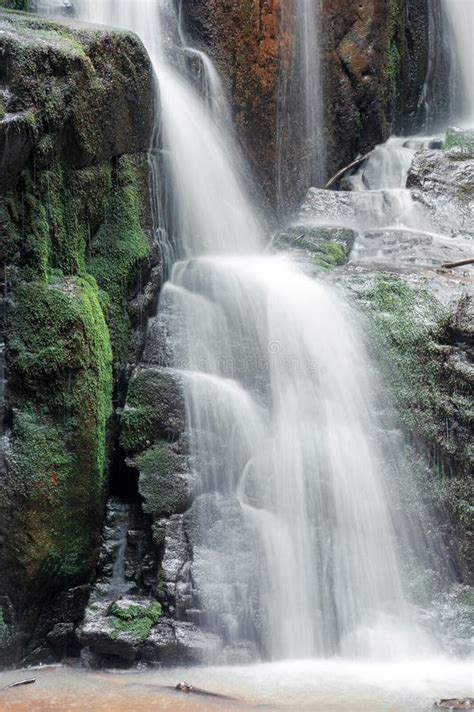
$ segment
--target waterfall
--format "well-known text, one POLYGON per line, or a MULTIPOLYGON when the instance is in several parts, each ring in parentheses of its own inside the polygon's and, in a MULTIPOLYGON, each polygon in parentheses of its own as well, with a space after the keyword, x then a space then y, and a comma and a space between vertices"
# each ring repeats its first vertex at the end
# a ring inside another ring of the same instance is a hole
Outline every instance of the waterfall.
POLYGON ((288 202, 295 197, 303 198, 293 194, 297 182, 305 191, 309 185, 320 186, 324 184, 325 174, 324 113, 322 79, 322 51, 320 38, 321 22, 320 16, 321 12, 320 0, 290 0, 282 4, 282 26, 292 28, 293 40, 289 57, 281 57, 280 84, 280 92, 277 121, 277 139, 276 168, 278 208, 283 215, 288 211, 288 202))
MULTIPOLYGON (((187 68, 191 50, 184 45, 171 0, 75 0, 79 19, 119 26, 137 32, 145 42, 155 67, 159 91, 159 130, 171 196, 165 228, 175 261, 157 309, 167 311, 168 332, 173 336, 174 368, 180 372, 184 385, 191 445, 203 487, 197 500, 211 501, 223 520, 219 552, 214 552, 200 582, 202 599, 212 601, 212 620, 221 630, 231 618, 226 635, 233 643, 252 635, 264 655, 271 659, 334 655, 392 657, 416 653, 429 645, 414 621, 407 598, 397 538, 404 525, 390 480, 396 475, 377 416, 376 388, 356 316, 331 288, 304 275, 289 258, 265 253, 266 230, 248 195, 248 174, 224 119, 225 98, 209 59, 200 57, 209 90, 202 98, 187 68), (252 562, 250 576, 244 570, 244 559, 252 562), (226 586, 219 590, 215 581, 225 580, 226 586), (243 588, 246 577, 253 590, 243 588)), ((313 151, 320 135, 319 68, 314 34, 317 23, 317 2, 300 1, 296 17, 301 38, 299 63, 305 96, 303 143, 313 151)), ((214 522, 202 516, 203 537, 214 522)), ((312 159, 307 181, 317 176, 312 159)))
POLYGON ((454 71, 452 106, 453 115, 451 119, 470 127, 474 126, 474 45, 473 41, 474 33, 474 3, 470 0, 444 0, 445 11, 451 30, 451 35, 454 41, 452 49, 452 60, 454 71))

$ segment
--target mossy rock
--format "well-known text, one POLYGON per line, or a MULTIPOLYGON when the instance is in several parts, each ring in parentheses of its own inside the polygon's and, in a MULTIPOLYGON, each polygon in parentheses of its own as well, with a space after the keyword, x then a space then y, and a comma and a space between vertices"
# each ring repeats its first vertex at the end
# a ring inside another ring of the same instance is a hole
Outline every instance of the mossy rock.
POLYGON ((474 130, 452 127, 447 130, 444 146, 444 150, 452 152, 452 149, 461 149, 461 154, 459 155, 466 159, 470 159, 474 158, 474 130))
POLYGON ((352 229, 340 227, 332 227, 301 225, 295 225, 288 228, 285 232, 275 236, 273 243, 277 249, 294 249, 304 251, 312 256, 313 263, 318 267, 325 270, 331 269, 346 264, 353 246, 356 235, 352 229))
POLYGON ((124 636, 136 643, 144 642, 148 637, 152 628, 160 620, 162 613, 161 605, 157 600, 146 605, 140 604, 131 599, 126 599, 113 603, 108 610, 107 616, 111 618, 112 626, 112 638, 119 638, 124 636))
POLYGON ((99 302, 97 287, 93 279, 67 278, 49 283, 24 283, 16 292, 7 347, 12 379, 13 403, 12 456, 9 462, 9 484, 8 497, 20 497, 22 501, 19 514, 30 528, 31 544, 23 553, 28 579, 32 578, 48 557, 57 561, 58 575, 79 576, 89 569, 95 553, 97 534, 94 528, 100 519, 106 461, 106 430, 112 402, 112 355, 107 327, 99 302))
POLYGON ((139 484, 139 491, 144 499, 143 506, 144 511, 157 517, 170 515, 184 512, 190 504, 192 492, 192 477, 187 470, 186 458, 175 453, 168 442, 161 440, 150 449, 135 459, 134 464, 140 471, 139 484))
MULTIPOLYGON (((99 541, 105 486, 107 424, 112 405, 112 355, 108 331, 99 300, 97 286, 93 278, 55 278, 49 283, 40 282, 22 283, 15 292, 7 337, 7 356, 10 372, 12 418, 9 449, 6 453, 6 467, 0 499, 0 528, 2 537, 7 543, 0 552, 1 592, 14 602, 16 627, 20 636, 29 636, 37 621, 37 608, 65 585, 72 586, 87 581, 94 569, 99 541)), ((15 642, 13 653, 22 652, 22 638, 15 642)))
MULTIPOLYGON (((114 155, 147 151, 153 126, 154 87, 152 67, 146 51, 138 38, 130 33, 121 31, 105 31, 69 26, 37 16, 0 12, 0 48, 3 58, 0 67, 0 83, 15 99, 12 110, 21 115, 22 111, 31 122, 37 139, 45 135, 52 135, 62 151, 66 153, 69 164, 78 167, 107 161, 114 155)), ((12 183, 29 158, 28 152, 22 155, 19 162, 18 152, 7 152, 4 157, 3 178, 12 183)))
POLYGON ((148 448, 157 440, 161 438, 177 438, 185 430, 186 424, 181 378, 178 374, 170 369, 150 368, 137 368, 130 380, 126 404, 121 417, 121 435, 120 439, 122 447, 130 454, 138 453, 148 448))
POLYGON ((456 315, 452 315, 423 284, 411 285, 396 275, 382 274, 377 276, 364 293, 364 297, 368 302, 379 334, 388 381, 391 385, 398 404, 401 417, 408 431, 423 442, 429 450, 436 452, 447 468, 458 475, 470 473, 474 464, 469 433, 472 427, 473 412, 469 394, 474 378, 473 368, 457 359, 452 334, 456 329, 456 315))

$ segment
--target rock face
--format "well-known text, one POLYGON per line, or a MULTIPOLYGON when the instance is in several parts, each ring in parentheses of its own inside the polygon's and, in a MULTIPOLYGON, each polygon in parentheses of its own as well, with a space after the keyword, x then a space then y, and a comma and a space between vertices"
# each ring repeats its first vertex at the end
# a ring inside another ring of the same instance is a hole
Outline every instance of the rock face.
POLYGON ((0 656, 1 662, 40 661, 78 649, 73 630, 82 615, 96 561, 108 465, 113 397, 121 399, 114 382, 120 384, 136 356, 147 315, 147 304, 155 298, 146 290, 137 309, 138 281, 145 285, 152 270, 159 270, 159 257, 153 244, 149 211, 147 151, 152 130, 153 85, 151 65, 139 40, 128 33, 75 29, 30 16, 0 11, 0 240, 3 269, 1 334, 5 347, 6 383, 1 421, 0 498, 0 656))
MULTIPOLYGON (((326 173, 328 177, 347 164, 360 152, 365 152, 386 139, 402 123, 418 130, 425 122, 423 93, 430 66, 438 59, 429 42, 428 29, 435 34, 432 21, 439 13, 439 0, 430 4, 425 0, 362 0, 356 3, 348 0, 323 0, 321 37, 325 71, 324 91, 327 155, 326 173)), ((285 1, 284 10, 282 0, 251 0, 229 4, 223 0, 191 1, 183 4, 184 19, 191 41, 200 44, 217 64, 232 102, 237 128, 254 172, 269 203, 274 205, 276 198, 276 156, 278 140, 291 143, 283 149, 289 161, 288 172, 293 178, 287 197, 290 204, 298 204, 308 187, 301 182, 299 166, 305 157, 293 135, 278 136, 276 129, 278 122, 277 109, 283 84, 298 85, 302 78, 291 74, 292 58, 296 44, 294 18, 296 0, 285 1)), ((435 92, 438 105, 444 98, 439 86, 435 92)), ((436 82, 442 82, 443 72, 438 70, 436 82)))
POLYGON ((463 238, 474 238, 474 132, 455 131, 451 128, 448 132, 444 151, 422 151, 416 154, 408 176, 408 185, 412 190, 413 197, 427 212, 435 229, 441 233, 463 238))

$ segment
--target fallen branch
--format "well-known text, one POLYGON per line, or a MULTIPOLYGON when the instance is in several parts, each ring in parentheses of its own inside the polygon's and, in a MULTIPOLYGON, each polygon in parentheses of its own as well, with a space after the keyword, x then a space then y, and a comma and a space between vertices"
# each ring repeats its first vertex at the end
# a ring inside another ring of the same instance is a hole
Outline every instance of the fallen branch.
POLYGON ((235 698, 230 697, 226 695, 221 694, 204 690, 200 688, 197 688, 191 685, 186 682, 181 682, 176 685, 174 689, 178 691, 183 692, 187 694, 194 694, 202 696, 210 697, 229 700, 235 700, 235 698))
POLYGON ((5 690, 14 688, 18 687, 32 684, 36 682, 36 678, 28 678, 30 679, 25 679, 20 681, 14 682, 2 688, 2 690, 5 690))
POLYGON ((335 174, 327 183, 325 187, 326 189, 328 188, 347 172, 353 168, 357 167, 370 157, 373 151, 371 151, 359 157, 344 167, 335 174))
POLYGON ((452 269, 457 267, 464 266, 472 264, 474 264, 474 258, 468 258, 466 259, 460 260, 455 262, 447 263, 442 264, 442 268, 447 269, 452 269))

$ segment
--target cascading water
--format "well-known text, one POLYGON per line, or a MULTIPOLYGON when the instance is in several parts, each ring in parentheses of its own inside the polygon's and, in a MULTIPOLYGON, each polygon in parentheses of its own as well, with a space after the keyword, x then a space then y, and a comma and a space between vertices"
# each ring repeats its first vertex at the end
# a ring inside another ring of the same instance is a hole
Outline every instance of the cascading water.
POLYGON ((452 120, 456 120, 466 126, 474 127, 474 45, 473 41, 474 33, 474 3, 470 0, 443 0, 445 12, 451 27, 451 35, 455 41, 452 50, 452 61, 454 69, 454 81, 452 85, 452 120))
POLYGON ((321 66, 322 54, 320 39, 320 0, 291 0, 282 4, 282 26, 292 28, 293 40, 290 56, 282 59, 280 82, 280 94, 277 121, 277 144, 276 161, 277 195, 279 209, 284 215, 288 210, 288 201, 295 183, 300 182, 304 190, 310 185, 319 186, 325 181, 324 109, 321 66), (295 165, 295 146, 299 146, 297 165, 295 165))
MULTIPOLYGON (((212 81, 213 101, 203 101, 186 72, 187 50, 183 46, 171 1, 75 0, 80 19, 117 25, 139 33, 153 58, 159 86, 161 140, 170 180, 168 236, 178 258, 162 293, 159 309, 167 312, 167 326, 173 348, 174 364, 184 384, 193 453, 202 481, 202 497, 210 496, 223 513, 222 550, 201 578, 201 597, 213 601, 212 622, 221 629, 231 619, 226 635, 232 643, 252 636, 269 659, 339 654, 378 657, 414 654, 430 645, 410 617, 396 537, 397 527, 403 527, 389 502, 387 480, 394 470, 381 445, 368 361, 353 313, 328 287, 303 275, 286 257, 265 256, 265 230, 247 195, 245 167, 221 120, 223 96, 217 97, 220 83, 212 81), (243 571, 242 555, 253 563, 250 577, 243 571), (215 581, 226 578, 225 595, 216 589, 215 581), (224 516, 231 507, 240 514, 235 518, 224 516), (252 578, 254 596, 243 584, 252 578)), ((311 37, 305 37, 301 59, 308 97, 315 86, 309 74, 316 61, 311 37)), ((299 21, 305 33, 316 24, 315 3, 303 2, 299 21)), ((316 135, 314 105, 308 104, 305 116, 306 134, 316 135)), ((214 523, 205 518, 200 522, 204 531, 214 523)), ((209 61, 201 62, 209 76, 209 61)))

